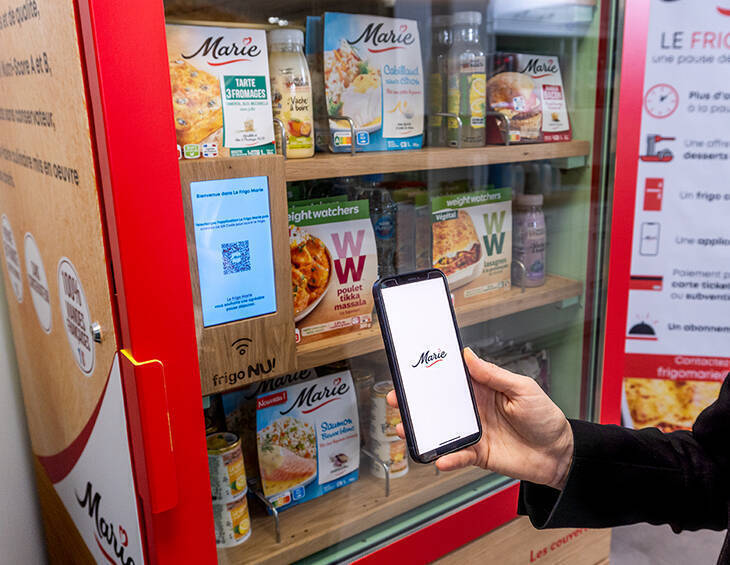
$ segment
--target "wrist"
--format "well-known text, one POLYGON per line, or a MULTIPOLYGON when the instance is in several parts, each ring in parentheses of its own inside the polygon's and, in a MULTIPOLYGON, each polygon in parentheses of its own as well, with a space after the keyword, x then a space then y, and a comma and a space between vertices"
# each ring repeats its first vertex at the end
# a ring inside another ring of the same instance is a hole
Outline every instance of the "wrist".
POLYGON ((564 425, 564 430, 559 441, 556 444, 556 449, 554 454, 555 462, 555 467, 553 480, 547 485, 558 490, 563 490, 567 481, 573 458, 574 446, 574 440, 572 428, 566 418, 564 425))

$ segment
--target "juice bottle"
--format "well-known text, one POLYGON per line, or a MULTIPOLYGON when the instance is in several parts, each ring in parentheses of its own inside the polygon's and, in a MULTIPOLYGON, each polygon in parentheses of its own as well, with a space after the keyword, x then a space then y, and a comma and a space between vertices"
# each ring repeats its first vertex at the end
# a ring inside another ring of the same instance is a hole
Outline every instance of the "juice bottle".
POLYGON ((445 121, 443 117, 433 114, 447 112, 447 91, 448 55, 452 42, 451 15, 437 15, 432 18, 433 29, 432 50, 428 88, 429 98, 428 143, 432 146, 446 146, 446 131, 444 127, 445 121))
POLYGON ((486 139, 485 119, 486 101, 486 58, 481 42, 479 32, 482 20, 482 13, 473 11, 457 12, 452 16, 453 32, 453 44, 448 59, 448 81, 447 102, 448 112, 459 115, 462 121, 462 127, 453 119, 448 119, 448 145, 459 146, 459 140, 462 147, 476 147, 485 145, 486 139))
POLYGON ((311 79, 305 56, 303 52, 304 38, 302 31, 293 29, 275 29, 268 32, 269 44, 269 62, 272 92, 273 115, 284 123, 286 131, 284 133, 288 158, 297 158, 312 157, 314 153, 313 106, 311 79))

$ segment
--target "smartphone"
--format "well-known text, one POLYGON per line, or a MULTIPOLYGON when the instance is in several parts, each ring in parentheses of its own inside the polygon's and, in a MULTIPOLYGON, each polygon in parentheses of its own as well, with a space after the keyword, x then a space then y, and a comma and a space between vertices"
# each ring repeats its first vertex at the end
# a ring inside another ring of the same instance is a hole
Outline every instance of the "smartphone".
POLYGON ((421 463, 428 463, 448 453, 460 450, 479 441, 482 431, 470 378, 462 353, 463 349, 446 277, 439 269, 430 269, 381 278, 374 284, 373 291, 376 310, 403 422, 409 452, 414 460, 421 463))

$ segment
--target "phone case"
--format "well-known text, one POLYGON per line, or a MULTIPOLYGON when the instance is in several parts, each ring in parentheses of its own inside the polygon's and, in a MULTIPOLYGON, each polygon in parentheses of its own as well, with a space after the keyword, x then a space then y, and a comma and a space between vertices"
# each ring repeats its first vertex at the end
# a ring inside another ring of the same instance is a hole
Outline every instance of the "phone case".
POLYGON ((373 294, 375 302, 375 307, 396 394, 406 437, 406 441, 410 455, 417 463, 428 464, 448 453, 458 451, 476 443, 481 439, 482 429, 469 372, 463 357, 463 345, 456 318, 452 300, 448 300, 452 318, 461 354, 473 407, 477 417, 478 433, 463 441, 448 445, 441 449, 434 450, 434 455, 427 458, 417 452, 412 422, 405 397, 399 368, 396 359, 395 350, 382 298, 381 291, 389 281, 397 280, 406 283, 431 279, 437 276, 443 280, 447 294, 447 298, 451 296, 446 277, 439 269, 429 269, 420 271, 385 277, 377 280, 373 286, 373 294))

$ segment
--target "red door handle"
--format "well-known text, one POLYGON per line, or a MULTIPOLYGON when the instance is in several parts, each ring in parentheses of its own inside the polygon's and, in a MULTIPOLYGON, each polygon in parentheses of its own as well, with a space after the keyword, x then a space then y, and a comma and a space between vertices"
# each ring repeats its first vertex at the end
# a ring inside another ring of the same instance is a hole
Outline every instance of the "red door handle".
POLYGON ((127 394, 128 416, 133 445, 132 452, 135 463, 138 487, 140 494, 153 513, 161 513, 176 506, 178 499, 177 480, 168 402, 163 364, 157 360, 137 362, 128 351, 122 349, 123 374, 133 382, 125 383, 125 390, 127 394))

